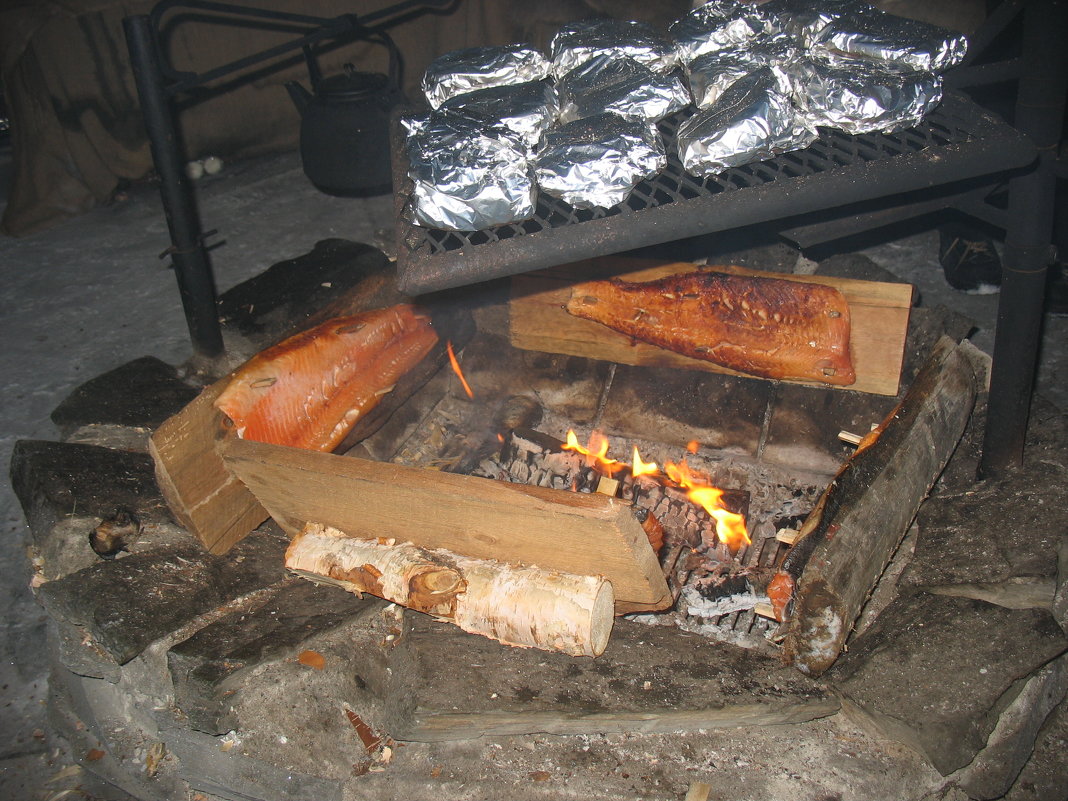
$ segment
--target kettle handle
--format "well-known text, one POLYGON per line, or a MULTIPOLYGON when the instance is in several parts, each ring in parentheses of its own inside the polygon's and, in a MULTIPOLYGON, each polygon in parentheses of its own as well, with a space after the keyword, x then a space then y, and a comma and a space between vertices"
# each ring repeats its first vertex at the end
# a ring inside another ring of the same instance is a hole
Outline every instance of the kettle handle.
POLYGON ((376 34, 374 38, 379 39, 382 44, 386 46, 389 52, 389 71, 388 73, 390 88, 395 91, 399 90, 401 85, 401 76, 403 65, 401 53, 392 38, 383 31, 376 34))
POLYGON ((320 88, 323 78, 317 59, 310 45, 304 45, 302 48, 309 75, 312 93, 316 95, 320 94, 320 88))

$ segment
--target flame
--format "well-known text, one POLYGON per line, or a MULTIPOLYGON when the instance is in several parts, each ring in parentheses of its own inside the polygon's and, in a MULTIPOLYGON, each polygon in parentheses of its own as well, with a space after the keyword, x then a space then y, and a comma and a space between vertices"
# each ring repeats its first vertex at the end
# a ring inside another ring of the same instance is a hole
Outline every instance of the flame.
POLYGON ((616 460, 607 458, 607 453, 609 445, 608 439, 598 431, 591 432, 587 445, 583 447, 578 441, 575 432, 569 428, 563 449, 572 450, 584 455, 588 466, 597 468, 609 475, 622 469, 624 465, 616 460))
POLYGON ((744 517, 724 508, 722 501, 723 491, 709 485, 704 477, 692 471, 684 460, 679 464, 668 462, 665 466, 666 475, 687 492, 687 496, 691 501, 700 506, 715 520, 718 539, 734 552, 751 542, 747 532, 744 517))
POLYGON ((446 347, 449 360, 453 370, 459 379, 468 397, 474 399, 474 394, 471 388, 467 382, 462 372, 458 361, 454 353, 451 341, 448 341, 446 347))
MULTIPOLYGON (((723 490, 711 486, 706 477, 695 471, 684 460, 679 464, 667 462, 663 470, 667 478, 685 491, 688 499, 702 508, 715 521, 717 538, 733 552, 751 543, 743 516, 726 509, 722 502, 723 490)), ((608 439, 598 431, 591 432, 587 446, 581 445, 573 429, 568 429, 563 449, 575 451, 585 456, 587 465, 598 469, 609 476, 625 466, 618 461, 607 457, 608 439)), ((663 478, 656 463, 643 461, 636 446, 633 446, 631 476, 647 475, 663 478)))
POLYGON ((700 446, 698 440, 692 440, 687 443, 686 450, 690 453, 695 455, 698 451, 700 446))
POLYGON ((644 462, 640 456, 638 449, 634 446, 633 451, 631 473, 633 477, 637 477, 641 475, 657 475, 659 471, 658 465, 654 462, 644 462))

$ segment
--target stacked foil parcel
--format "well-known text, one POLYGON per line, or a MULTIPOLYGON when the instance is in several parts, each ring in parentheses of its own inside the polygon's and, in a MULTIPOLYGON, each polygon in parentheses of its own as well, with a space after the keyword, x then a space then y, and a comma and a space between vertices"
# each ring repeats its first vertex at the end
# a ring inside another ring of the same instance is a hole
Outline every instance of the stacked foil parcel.
POLYGON ((941 28, 882 12, 862 0, 770 0, 760 4, 738 0, 710 0, 670 26, 666 35, 642 23, 613 19, 586 20, 565 26, 553 38, 548 56, 524 44, 472 48, 446 53, 426 70, 422 86, 431 111, 405 121, 413 192, 410 213, 416 224, 470 232, 531 218, 539 191, 581 209, 607 209, 624 202, 637 183, 655 177, 673 155, 693 176, 706 176, 810 146, 822 126, 854 134, 897 131, 916 125, 942 100, 942 71, 961 62, 967 49, 964 36, 941 28), (656 123, 678 114, 679 129, 669 152, 656 123))

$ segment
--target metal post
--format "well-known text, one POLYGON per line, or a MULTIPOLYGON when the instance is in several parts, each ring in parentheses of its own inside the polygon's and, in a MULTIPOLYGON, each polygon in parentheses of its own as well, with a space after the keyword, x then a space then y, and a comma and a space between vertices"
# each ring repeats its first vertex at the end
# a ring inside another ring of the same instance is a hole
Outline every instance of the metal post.
POLYGON ((1039 154, 1036 169, 1010 181, 1002 286, 999 301, 988 412, 980 471, 981 476, 991 476, 1022 463, 1041 327, 1047 268, 1050 263, 1056 177, 1054 171, 1068 87, 1068 60, 1064 43, 1068 24, 1068 0, 1032 0, 1025 5, 1023 39, 1025 66, 1017 97, 1015 126, 1033 139, 1039 154))
POLYGON ((224 347, 217 311, 215 286, 208 255, 204 244, 194 197, 185 177, 173 110, 160 67, 160 58, 149 16, 144 15, 124 17, 123 24, 142 111, 150 143, 153 160, 160 179, 160 192, 173 246, 170 252, 194 352, 202 357, 215 358, 223 355, 224 347))

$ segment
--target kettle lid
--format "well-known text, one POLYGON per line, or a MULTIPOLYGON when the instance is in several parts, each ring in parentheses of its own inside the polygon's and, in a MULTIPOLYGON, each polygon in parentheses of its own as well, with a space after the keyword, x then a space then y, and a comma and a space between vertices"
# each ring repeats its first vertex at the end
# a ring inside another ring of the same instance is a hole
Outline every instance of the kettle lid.
POLYGON ((352 64, 345 64, 343 73, 326 78, 319 82, 316 88, 316 94, 325 99, 353 101, 369 99, 387 89, 389 85, 389 78, 385 74, 356 71, 352 64))

